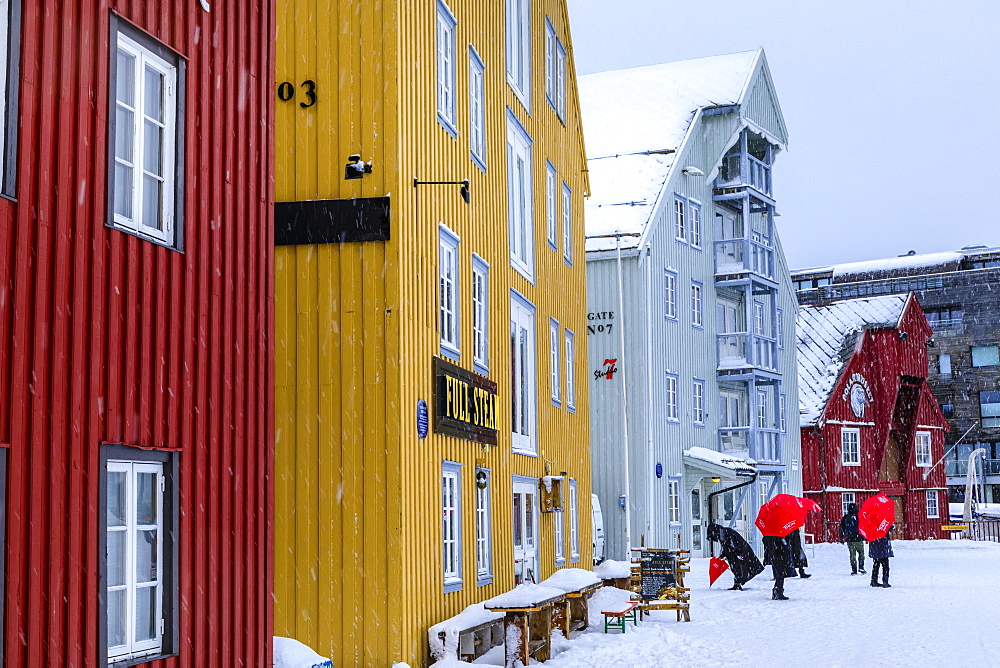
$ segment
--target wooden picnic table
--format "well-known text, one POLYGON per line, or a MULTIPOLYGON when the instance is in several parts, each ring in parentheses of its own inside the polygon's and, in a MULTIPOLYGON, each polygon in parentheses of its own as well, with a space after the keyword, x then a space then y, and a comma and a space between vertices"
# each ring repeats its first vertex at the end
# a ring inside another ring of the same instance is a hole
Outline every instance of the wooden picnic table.
POLYGON ((542 662, 551 659, 550 639, 553 625, 553 615, 554 607, 566 601, 566 594, 531 602, 531 606, 519 607, 496 607, 484 606, 487 610, 504 613, 504 636, 509 639, 511 630, 517 628, 519 641, 515 651, 511 652, 511 643, 505 643, 505 668, 514 668, 519 664, 525 666, 529 665, 530 658, 542 662))

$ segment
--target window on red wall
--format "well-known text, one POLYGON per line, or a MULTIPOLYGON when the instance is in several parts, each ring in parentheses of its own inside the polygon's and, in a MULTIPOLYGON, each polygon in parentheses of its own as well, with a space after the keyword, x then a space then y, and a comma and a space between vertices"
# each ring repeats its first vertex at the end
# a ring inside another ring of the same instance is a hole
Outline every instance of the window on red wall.
POLYGON ((16 140, 17 136, 20 47, 20 0, 1 0, 0 5, 0 193, 11 197, 15 196, 15 167, 17 151, 16 140))

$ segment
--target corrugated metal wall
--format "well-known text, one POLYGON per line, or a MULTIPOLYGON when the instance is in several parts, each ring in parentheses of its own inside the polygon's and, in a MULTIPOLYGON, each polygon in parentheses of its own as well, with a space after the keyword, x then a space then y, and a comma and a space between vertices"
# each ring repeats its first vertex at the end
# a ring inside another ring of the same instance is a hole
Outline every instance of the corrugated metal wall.
MULTIPOLYGON (((278 82, 316 80, 321 97, 311 110, 277 103, 277 200, 384 195, 391 197, 391 241, 278 249, 277 255, 277 484, 276 629, 311 643, 344 666, 401 659, 417 666, 426 663, 428 626, 513 586, 511 474, 542 477, 547 459, 554 474, 563 471, 578 479, 581 565, 590 565, 589 472, 582 224, 585 183, 582 140, 570 61, 567 126, 563 127, 544 99, 544 18, 547 12, 570 51, 565 1, 532 2, 532 114, 525 113, 505 82, 504 3, 481 0, 454 0, 447 4, 456 17, 457 139, 438 123, 435 110, 435 2, 374 4, 351 0, 289 0, 278 14, 278 82), (433 406, 432 358, 440 353, 437 325, 438 223, 444 223, 459 235, 462 366, 471 370, 471 257, 474 252, 489 262, 489 378, 499 383, 500 444, 488 447, 432 433, 424 441, 417 438, 416 409, 418 398, 433 406), (510 454, 510 353, 508 335, 511 286, 536 304, 538 401, 542 458, 510 454), (506 106, 513 108, 533 139, 536 280, 533 286, 511 268, 507 235, 506 106), (464 589, 443 594, 440 475, 442 459, 461 462, 464 589), (545 158, 552 160, 573 191, 574 265, 571 269, 544 241, 545 158), (576 332, 576 414, 555 408, 548 399, 548 317, 576 332), (472 480, 477 464, 492 469, 494 584, 476 587, 472 480), (486 171, 470 159, 468 103, 468 48, 471 43, 486 63, 486 171), (357 181, 343 181, 343 165, 351 152, 373 160, 373 173, 357 181), (412 185, 414 181, 471 181, 471 205, 462 202, 458 185, 412 185)), ((551 515, 540 516, 542 578, 554 570, 551 515)))
POLYGON ((180 657, 162 665, 265 665, 270 657, 270 613, 271 321, 270 155, 272 7, 271 2, 215 3, 208 14, 194 2, 62 2, 23 0, 17 202, 0 200, 0 287, 0 340, 2 344, 0 439, 9 443, 5 651, 8 665, 93 665, 98 651, 97 536, 99 446, 103 441, 181 451, 180 613, 180 657), (187 61, 184 253, 175 252, 106 227, 109 23, 112 10, 178 52, 187 61))

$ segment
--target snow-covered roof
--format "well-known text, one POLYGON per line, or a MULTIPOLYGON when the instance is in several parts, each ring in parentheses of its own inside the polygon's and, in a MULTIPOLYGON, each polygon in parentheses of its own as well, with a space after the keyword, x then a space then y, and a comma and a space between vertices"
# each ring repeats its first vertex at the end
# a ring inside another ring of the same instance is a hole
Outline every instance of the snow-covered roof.
POLYGON ((863 330, 898 326, 907 301, 908 295, 891 295, 878 297, 844 300, 829 304, 799 306, 797 322, 797 338, 800 426, 814 424, 819 418, 842 370, 851 354, 858 335, 863 330))
POLYGON ((898 257, 834 265, 833 270, 834 283, 875 278, 885 274, 916 269, 925 269, 940 267, 942 271, 957 270, 964 256, 962 252, 939 252, 934 253, 907 255, 898 257))
POLYGON ((683 455, 689 458, 698 460, 726 469, 740 475, 746 475, 755 473, 755 461, 751 459, 745 459, 698 446, 683 450, 683 455))
MULTIPOLYGON (((743 98, 762 51, 753 51, 587 75, 578 78, 580 100, 587 151, 591 191, 586 203, 587 250, 607 250, 615 247, 614 239, 589 239, 599 235, 641 233, 649 221, 650 214, 699 109, 738 104, 743 98)), ((638 240, 635 236, 622 239, 623 247, 637 247, 638 240)))

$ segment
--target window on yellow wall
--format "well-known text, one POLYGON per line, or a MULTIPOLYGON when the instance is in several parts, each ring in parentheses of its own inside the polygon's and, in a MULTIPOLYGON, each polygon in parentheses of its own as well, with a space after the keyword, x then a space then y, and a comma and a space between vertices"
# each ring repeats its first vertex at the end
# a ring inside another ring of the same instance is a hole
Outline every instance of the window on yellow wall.
POLYGON ((572 192, 564 181, 562 192, 562 211, 563 233, 563 241, 564 259, 568 265, 572 265, 572 192))
POLYGON ((534 247, 532 158, 531 139, 514 115, 508 109, 507 147, 508 173, 508 201, 509 235, 512 266, 530 281, 534 280, 534 247))
POLYGON ((566 328, 565 333, 566 378, 566 401, 567 409, 571 412, 575 411, 575 376, 574 372, 575 350, 575 334, 570 330, 566 328))
POLYGON ((455 46, 455 30, 457 23, 455 16, 442 0, 438 0, 437 7, 437 37, 436 41, 437 59, 437 112, 439 120, 452 135, 457 134, 456 121, 455 85, 456 81, 455 46))
POLYGON ((459 237, 442 224, 439 228, 439 329, 441 353, 458 361, 460 353, 459 342, 459 327, 460 317, 458 299, 458 251, 459 237))
POLYGON ((470 69, 470 149, 472 158, 481 169, 486 170, 485 107, 485 66, 475 49, 470 45, 469 49, 470 69))
POLYGON ((460 463, 445 460, 442 464, 442 543, 444 592, 456 591, 462 589, 461 538, 461 520, 460 463))
POLYGON ((537 454, 538 443, 536 429, 537 422, 536 411, 537 381, 535 358, 536 343, 535 330, 535 307, 518 294, 512 291, 510 333, 511 362, 512 432, 512 450, 517 453, 533 455, 537 454))
POLYGON ((488 376, 488 322, 489 318, 488 301, 488 274, 489 266, 484 259, 473 253, 472 291, 473 338, 473 361, 476 372, 488 376))
POLYGON ((507 78, 511 87, 524 104, 530 109, 530 54, 531 38, 530 15, 530 0, 506 0, 506 34, 507 78))

